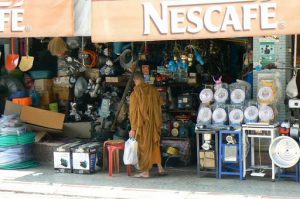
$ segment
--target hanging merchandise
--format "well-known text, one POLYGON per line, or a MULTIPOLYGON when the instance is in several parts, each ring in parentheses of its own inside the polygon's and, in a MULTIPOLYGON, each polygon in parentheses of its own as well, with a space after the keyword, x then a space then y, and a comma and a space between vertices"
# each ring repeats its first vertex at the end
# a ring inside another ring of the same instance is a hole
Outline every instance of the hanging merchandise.
POLYGON ((96 66, 98 62, 98 57, 97 53, 91 50, 89 50, 85 49, 86 41, 85 42, 84 37, 81 37, 81 48, 79 52, 78 57, 81 62, 82 65, 89 68, 92 68, 96 66))
POLYGON ((113 66, 113 62, 109 59, 108 59, 105 64, 100 70, 101 75, 106 76, 111 76, 115 75, 115 70, 113 66))
POLYGON ((70 104, 71 108, 69 115, 73 121, 77 121, 75 122, 81 121, 82 117, 81 114, 82 116, 82 112, 78 110, 77 103, 75 103, 71 102, 70 104))
POLYGON ((268 123, 268 124, 272 122, 274 120, 275 116, 275 115, 274 111, 272 107, 263 105, 264 106, 260 106, 259 109, 259 118, 260 122, 264 123, 268 123))
POLYGON ((111 100, 108 98, 103 98, 101 103, 101 107, 100 107, 98 115, 103 118, 107 118, 109 117, 111 113, 110 108, 111 104, 111 100))
POLYGON ((51 39, 48 45, 48 49, 53 56, 62 57, 66 55, 69 50, 67 45, 65 41, 61 38, 60 37, 56 37, 56 38, 51 39))
POLYGON ((30 56, 29 55, 29 38, 24 39, 26 40, 25 49, 26 47, 26 56, 22 56, 21 59, 19 66, 20 70, 24 72, 29 70, 31 69, 33 65, 34 57, 30 56))
POLYGON ((91 79, 90 78, 88 83, 87 90, 89 91, 87 91, 89 94, 91 98, 97 98, 101 92, 100 88, 101 78, 99 78, 101 77, 97 78, 95 82, 91 79))
POLYGON ((80 46, 80 37, 68 37, 66 40, 66 42, 69 48, 72 50, 78 49, 80 46))
POLYGON ((74 94, 76 98, 79 98, 83 96, 86 92, 88 87, 88 84, 85 78, 81 77, 79 77, 76 81, 74 88, 74 94))
POLYGON ((199 97, 202 103, 209 103, 213 101, 214 95, 212 90, 210 89, 204 89, 200 92, 199 97))
POLYGON ((77 76, 78 74, 83 72, 86 71, 86 67, 76 59, 68 56, 65 59, 64 57, 65 63, 65 64, 62 70, 66 72, 67 74, 68 75, 77 76))
POLYGON ((15 69, 17 67, 19 60, 19 55, 14 53, 14 38, 11 38, 11 54, 8 54, 6 58, 6 62, 5 67, 7 71, 11 71, 15 69))
POLYGON ((201 106, 198 112, 197 120, 197 124, 204 125, 209 125, 211 124, 212 114, 211 108, 202 106, 202 108, 201 106))
POLYGON ((242 109, 236 108, 229 108, 229 121, 230 125, 237 126, 237 125, 241 125, 244 119, 244 115, 242 109))
POLYGON ((257 107, 258 106, 252 106, 254 105, 250 106, 249 106, 245 109, 244 114, 245 119, 245 123, 257 123, 258 121, 259 111, 257 107))
POLYGON ((88 104, 87 105, 86 110, 84 114, 87 119, 95 121, 97 118, 97 111, 95 109, 94 105, 88 104))
POLYGON ((86 67, 91 68, 96 67, 98 62, 98 57, 97 53, 91 50, 84 50, 80 51, 80 52, 78 56, 80 60, 81 59, 82 60, 82 64, 86 67))
POLYGON ((297 81, 297 75, 296 75, 298 71, 297 69, 295 74, 287 85, 286 90, 286 95, 290 98, 294 98, 298 96, 298 91, 297 84, 296 79, 297 81))
POLYGON ((133 64, 133 55, 132 50, 128 49, 127 49, 123 51, 120 56, 120 64, 122 68, 126 71, 129 71, 131 68, 133 64))
POLYGON ((227 101, 229 96, 228 91, 227 89, 220 87, 222 88, 217 88, 214 95, 214 100, 215 98, 216 103, 226 103, 227 101))
POLYGON ((286 136, 280 136, 273 140, 269 147, 269 154, 272 160, 275 164, 281 168, 290 168, 298 163, 300 156, 300 150, 299 145, 293 138, 286 136))

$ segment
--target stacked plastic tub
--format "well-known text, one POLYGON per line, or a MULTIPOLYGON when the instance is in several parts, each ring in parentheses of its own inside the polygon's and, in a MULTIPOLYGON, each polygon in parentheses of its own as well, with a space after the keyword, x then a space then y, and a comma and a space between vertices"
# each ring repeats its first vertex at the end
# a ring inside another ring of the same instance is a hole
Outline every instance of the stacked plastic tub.
POLYGON ((33 146, 35 139, 35 134, 31 132, 26 131, 25 125, 21 123, 18 117, 13 115, 8 116, 2 116, 0 119, 0 169, 20 169, 38 166, 38 164, 33 159, 33 146))

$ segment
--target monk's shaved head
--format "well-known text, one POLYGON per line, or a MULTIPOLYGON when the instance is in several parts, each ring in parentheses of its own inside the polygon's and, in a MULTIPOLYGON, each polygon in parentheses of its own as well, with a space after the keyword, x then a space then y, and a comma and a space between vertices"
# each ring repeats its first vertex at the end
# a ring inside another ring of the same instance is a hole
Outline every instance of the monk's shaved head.
POLYGON ((133 80, 139 80, 144 81, 144 77, 143 73, 142 73, 138 71, 139 72, 135 72, 133 78, 133 80))

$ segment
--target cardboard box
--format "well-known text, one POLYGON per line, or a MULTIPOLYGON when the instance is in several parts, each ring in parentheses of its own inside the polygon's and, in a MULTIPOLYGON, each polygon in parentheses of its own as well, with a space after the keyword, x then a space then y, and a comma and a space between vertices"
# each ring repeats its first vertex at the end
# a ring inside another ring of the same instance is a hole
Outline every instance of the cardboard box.
POLYGON ((211 150, 207 151, 202 150, 199 152, 200 160, 200 166, 203 168, 215 168, 215 156, 214 151, 211 150))
POLYGON ((25 123, 27 123, 27 126, 33 130, 39 131, 52 132, 62 132, 64 119, 65 119, 65 115, 60 113, 53 112, 40 109, 27 106, 24 106, 13 103, 9 101, 6 101, 5 110, 4 114, 5 113, 6 115, 13 114, 20 114, 20 119, 25 123))
POLYGON ((67 173, 72 173, 73 171, 72 153, 72 149, 84 143, 81 141, 76 141, 70 143, 64 144, 56 148, 57 149, 53 152, 53 156, 54 162, 53 160, 54 165, 54 169, 58 171, 58 172, 67 173))
POLYGON ((117 83, 124 82, 128 79, 126 77, 122 76, 119 76, 115 77, 106 77, 105 80, 106 82, 111 83, 117 83))
POLYGON ((77 147, 72 150, 72 158, 73 156, 72 162, 73 168, 73 172, 79 174, 89 174, 94 173, 96 172, 97 154, 99 151, 103 151, 99 149, 101 149, 101 144, 98 142, 92 142, 90 143, 84 144, 77 147))
POLYGON ((95 80, 100 77, 100 72, 98 68, 87 68, 85 72, 85 76, 86 78, 95 80))
POLYGON ((51 91, 45 91, 40 93, 41 97, 41 106, 44 106, 48 105, 47 106, 51 103, 55 101, 54 98, 53 92, 51 91))
POLYGON ((75 138, 91 138, 91 131, 90 133, 91 126, 91 122, 74 122, 72 123, 64 123, 64 128, 63 126, 64 131, 64 135, 68 137, 75 138))
POLYGON ((56 148, 64 143, 60 142, 50 142, 52 143, 44 142, 39 142, 34 144, 33 155, 34 153, 34 159, 39 162, 49 163, 53 164, 53 153, 56 149, 56 148))
POLYGON ((53 91, 55 99, 60 100, 69 100, 71 97, 71 89, 66 87, 63 87, 56 85, 53 86, 53 91))
POLYGON ((51 91, 53 86, 53 80, 51 79, 38 79, 34 81, 34 85, 35 89, 36 90, 40 92, 49 91, 51 91))
POLYGON ((71 86, 70 82, 70 78, 69 76, 65 76, 63 77, 57 77, 53 78, 53 85, 56 86, 65 87, 70 88, 71 86))

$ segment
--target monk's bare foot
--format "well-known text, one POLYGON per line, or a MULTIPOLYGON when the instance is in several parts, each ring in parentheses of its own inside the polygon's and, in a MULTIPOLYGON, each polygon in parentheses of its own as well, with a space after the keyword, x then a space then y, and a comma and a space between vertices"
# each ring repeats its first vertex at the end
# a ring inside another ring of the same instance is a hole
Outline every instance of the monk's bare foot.
POLYGON ((150 176, 149 171, 144 171, 146 172, 142 172, 138 174, 134 175, 134 177, 139 178, 149 178, 150 176))

